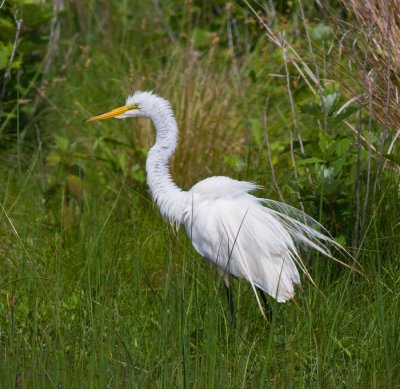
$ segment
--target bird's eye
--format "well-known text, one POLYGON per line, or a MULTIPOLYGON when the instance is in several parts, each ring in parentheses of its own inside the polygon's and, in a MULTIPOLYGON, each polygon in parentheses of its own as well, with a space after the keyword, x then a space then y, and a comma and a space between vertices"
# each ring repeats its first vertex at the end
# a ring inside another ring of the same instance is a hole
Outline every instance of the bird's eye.
POLYGON ((128 105, 129 110, 139 110, 140 108, 139 109, 139 104, 130 104, 132 105, 128 105))

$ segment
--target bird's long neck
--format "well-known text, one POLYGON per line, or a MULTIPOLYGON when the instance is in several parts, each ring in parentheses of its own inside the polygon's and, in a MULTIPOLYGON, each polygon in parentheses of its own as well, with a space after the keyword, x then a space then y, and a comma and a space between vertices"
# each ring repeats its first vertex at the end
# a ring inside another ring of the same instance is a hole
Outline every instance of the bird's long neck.
POLYGON ((187 193, 178 187, 173 181, 170 174, 169 165, 169 161, 175 150, 177 142, 178 130, 176 121, 172 111, 168 103, 164 100, 161 104, 157 104, 151 117, 156 129, 156 141, 153 147, 149 151, 146 163, 147 179, 150 190, 155 201, 159 207, 161 214, 171 222, 180 223, 182 222, 183 213, 186 201, 187 193))

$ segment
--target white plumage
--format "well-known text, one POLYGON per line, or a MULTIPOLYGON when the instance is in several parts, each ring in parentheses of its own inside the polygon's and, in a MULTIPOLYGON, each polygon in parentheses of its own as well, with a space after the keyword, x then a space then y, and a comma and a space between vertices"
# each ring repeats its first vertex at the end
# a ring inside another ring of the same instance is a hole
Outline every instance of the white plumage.
MULTIPOLYGON (((245 279, 251 284, 254 291, 258 288, 267 293, 279 302, 284 302, 293 297, 295 293, 295 286, 300 284, 300 278, 297 266, 308 275, 295 245, 301 243, 319 251, 325 255, 330 256, 325 243, 334 243, 330 237, 314 229, 313 225, 321 227, 315 220, 298 210, 280 202, 258 198, 248 193, 258 188, 255 184, 220 176, 208 178, 196 184, 188 191, 181 190, 171 179, 168 162, 176 147, 178 132, 176 121, 169 102, 150 92, 136 92, 127 99, 125 107, 121 107, 106 114, 95 116, 87 121, 101 120, 110 117, 124 118, 129 117, 149 117, 156 127, 156 143, 149 151, 146 166, 148 182, 151 193, 163 216, 172 223, 183 224, 187 234, 197 252, 218 267, 227 284, 229 274, 245 279)), ((261 308, 259 299, 256 292, 257 300, 261 308)))
POLYGON ((259 199, 247 193, 256 188, 253 184, 233 180, 226 177, 212 177, 197 184, 188 192, 192 194, 193 201, 187 208, 184 221, 185 229, 195 248, 200 254, 218 266, 223 274, 230 274, 247 280, 273 297, 279 302, 284 302, 294 296, 294 285, 300 284, 300 277, 292 258, 295 253, 292 239, 287 231, 268 209, 261 205, 259 199))

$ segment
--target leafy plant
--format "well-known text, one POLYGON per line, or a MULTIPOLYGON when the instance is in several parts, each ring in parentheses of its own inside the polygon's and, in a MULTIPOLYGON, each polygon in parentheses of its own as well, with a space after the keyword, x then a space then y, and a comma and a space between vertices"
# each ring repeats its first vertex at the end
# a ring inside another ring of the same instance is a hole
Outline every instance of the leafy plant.
POLYGON ((32 115, 38 108, 39 96, 44 93, 44 89, 38 90, 41 86, 44 87, 42 75, 44 59, 46 55, 50 31, 50 21, 52 17, 52 9, 49 2, 33 2, 26 0, 3 2, 0 11, 0 77, 2 81, 0 89, 0 145, 4 146, 12 144, 16 139, 20 139, 21 134, 25 134, 26 127, 31 123, 32 115))

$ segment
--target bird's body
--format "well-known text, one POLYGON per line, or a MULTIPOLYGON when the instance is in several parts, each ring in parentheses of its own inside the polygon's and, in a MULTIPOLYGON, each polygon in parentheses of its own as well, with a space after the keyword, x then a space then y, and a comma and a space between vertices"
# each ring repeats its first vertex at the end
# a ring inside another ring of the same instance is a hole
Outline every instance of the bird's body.
POLYGON ((257 188, 254 184, 234 180, 227 177, 211 177, 198 183, 188 192, 192 199, 186 210, 183 222, 188 236, 197 252, 217 266, 224 277, 230 274, 236 277, 247 279, 253 286, 265 291, 279 302, 284 302, 294 296, 294 284, 300 284, 299 274, 291 256, 291 250, 294 249, 293 242, 288 233, 269 211, 271 211, 262 205, 260 200, 249 193, 257 188))
POLYGON ((178 127, 169 102, 150 92, 136 92, 127 99, 125 106, 87 120, 92 121, 114 117, 121 118, 139 116, 149 117, 154 123, 156 130, 156 142, 149 151, 146 164, 147 178, 150 191, 162 214, 171 223, 184 225, 188 237, 199 254, 218 267, 228 287, 228 275, 246 279, 255 291, 257 288, 267 293, 279 302, 284 302, 293 297, 295 293, 295 286, 300 284, 300 278, 297 266, 307 273, 296 248, 296 243, 302 243, 329 256, 325 244, 333 240, 310 226, 318 223, 302 212, 285 204, 256 197, 249 193, 258 188, 255 184, 219 176, 211 177, 199 182, 187 191, 180 189, 172 180, 169 169, 169 160, 176 148, 178 133, 178 127))

